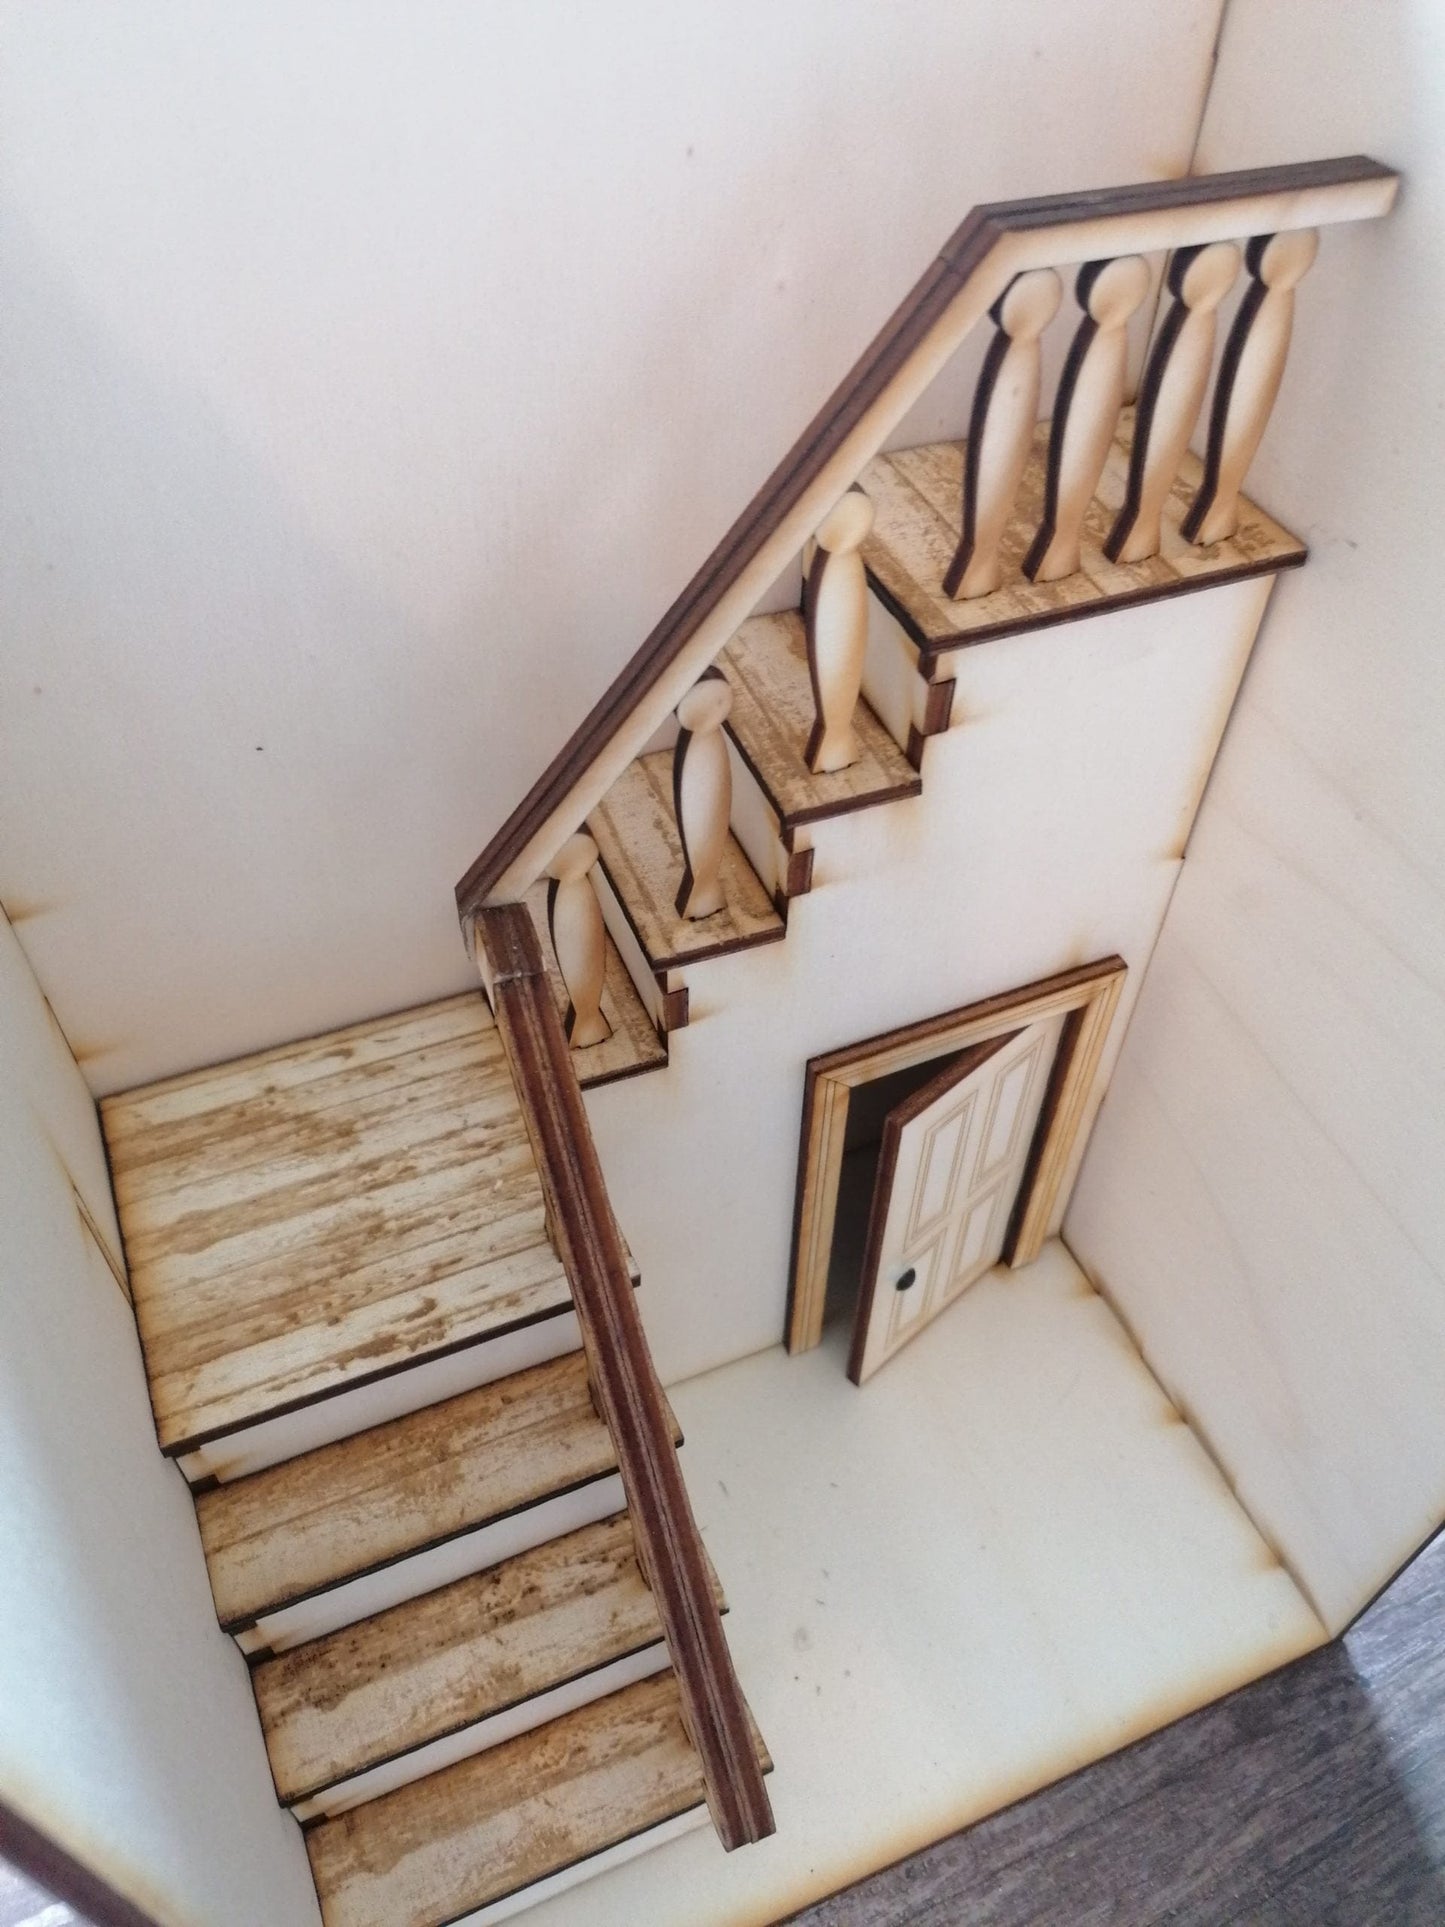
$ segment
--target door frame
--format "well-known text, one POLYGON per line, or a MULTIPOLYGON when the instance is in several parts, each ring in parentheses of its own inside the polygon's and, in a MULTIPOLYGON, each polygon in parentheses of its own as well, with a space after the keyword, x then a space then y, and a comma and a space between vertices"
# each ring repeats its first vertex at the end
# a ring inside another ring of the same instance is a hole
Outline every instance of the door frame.
POLYGON ((1127 972, 1125 961, 1114 955, 955 1010, 883 1033, 811 1059, 806 1066, 785 1339, 790 1354, 812 1349, 822 1338, 827 1280, 851 1093, 856 1087, 1060 1013, 1066 1016, 1039 1122, 1012 1215, 1001 1261, 1015 1267, 1031 1262, 1042 1248, 1067 1169, 1096 1094, 1101 1057, 1127 972))

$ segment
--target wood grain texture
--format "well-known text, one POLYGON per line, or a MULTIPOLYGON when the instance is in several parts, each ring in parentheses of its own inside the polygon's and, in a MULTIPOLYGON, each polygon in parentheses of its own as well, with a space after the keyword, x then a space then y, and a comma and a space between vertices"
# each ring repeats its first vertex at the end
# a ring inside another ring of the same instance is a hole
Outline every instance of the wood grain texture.
POLYGON ((793 1916, 796 1927, 957 1927, 1025 1927, 1063 1919, 1078 1927, 1214 1927, 1240 1921, 1259 1927, 1433 1926, 1445 1917, 1445 1661, 1438 1630, 1445 1615, 1444 1538, 1423 1554, 1348 1636, 1046 1790, 793 1916))
POLYGON ((496 987, 498 1021, 523 1103, 558 1245, 572 1289, 594 1397, 612 1436, 640 1561, 651 1585, 675 1672, 688 1731, 699 1755, 710 1814, 725 1849, 770 1835, 775 1825, 756 1759, 750 1722, 711 1594, 706 1558, 672 1441, 667 1410, 630 1286, 628 1263, 560 1024, 545 985, 535 932, 523 907, 506 906, 481 913, 476 937, 490 959, 496 987))
POLYGON ((621 672, 456 887, 464 930, 480 905, 518 897, 600 797, 758 598, 931 379, 937 367, 1017 271, 1237 235, 1372 217, 1388 212, 1399 179, 1392 169, 1360 156, 982 205, 974 208, 621 672))
POLYGON ((921 1064, 1060 1013, 1074 1018, 1064 1032, 1033 1151, 1020 1188, 1005 1253, 1010 1264, 1029 1263, 1038 1253, 1097 1081, 1099 1060, 1128 967, 1115 956, 813 1058, 806 1066, 785 1343, 790 1352, 809 1350, 822 1338, 830 1254, 852 1089, 876 1078, 921 1064))
POLYGON ((663 750, 638 759, 616 783, 588 821, 608 877, 654 970, 782 939, 784 924, 734 836, 728 836, 721 867, 724 905, 717 913, 699 921, 680 915, 675 902, 685 866, 672 799, 672 752, 663 750))
MULTIPOLYGON (((675 1679, 666 1674, 634 1685, 524 1736, 314 1827, 306 1837, 326 1927, 438 1927, 703 1802, 703 1783, 697 1756, 688 1741, 675 1679)), ((750 1729, 756 1760, 767 1761, 755 1729, 750 1729)))
POLYGON ((271 1659, 253 1668, 252 1680, 278 1793, 289 1804, 662 1640, 662 1625, 635 1561, 630 1523, 621 1513, 271 1659))
POLYGON ((1161 553, 1135 563, 1111 563, 1102 548, 1126 495, 1134 415, 1125 409, 1083 524, 1079 572, 1058 580, 1031 582, 1022 569, 1045 511, 1050 423, 1038 423, 1010 522, 999 544, 1004 574, 1000 588, 969 600, 953 600, 943 592, 943 578, 958 545, 966 442, 928 444, 877 456, 860 479, 878 506, 874 527, 863 551, 872 586, 922 651, 925 663, 952 649, 1030 628, 1298 565, 1306 559, 1306 546, 1243 496, 1239 502, 1239 525, 1232 539, 1199 550, 1179 533, 1203 475, 1199 458, 1187 453, 1165 506, 1161 553))
POLYGON ((859 750, 858 760, 837 772, 813 773, 804 757, 815 713, 803 619, 796 610, 751 618, 737 633, 718 660, 735 694, 728 730, 776 812, 783 829, 920 793, 921 779, 862 697, 852 717, 859 750))
MULTIPOLYGON (((666 1066, 667 1047, 643 1004, 616 946, 609 936, 606 947, 605 976, 600 1008, 611 1026, 611 1034, 604 1042, 572 1050, 579 1083, 586 1089, 666 1066)), ((547 883, 541 882, 529 889, 525 901, 537 930, 549 982, 561 1016, 566 1009, 569 997, 547 935, 547 883)))
POLYGON ((277 1608, 614 1470, 616 1457, 609 1435, 592 1408, 582 1355, 573 1353, 197 1495, 197 1513, 219 1618, 227 1628, 241 1627, 277 1608))
POLYGON ((502 1046, 479 992, 108 1099, 102 1112, 157 1427, 163 1449, 172 1453, 566 1309, 570 1300, 562 1270, 546 1240, 540 1189, 502 1046))

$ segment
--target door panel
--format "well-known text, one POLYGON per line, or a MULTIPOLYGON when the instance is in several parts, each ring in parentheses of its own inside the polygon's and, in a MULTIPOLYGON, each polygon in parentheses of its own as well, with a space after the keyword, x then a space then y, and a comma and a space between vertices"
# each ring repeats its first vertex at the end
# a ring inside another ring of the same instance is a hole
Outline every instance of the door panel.
POLYGON ((887 1115, 871 1211, 849 1376, 860 1384, 999 1259, 1042 1106, 1064 1019, 1061 1014, 974 1046, 887 1115))

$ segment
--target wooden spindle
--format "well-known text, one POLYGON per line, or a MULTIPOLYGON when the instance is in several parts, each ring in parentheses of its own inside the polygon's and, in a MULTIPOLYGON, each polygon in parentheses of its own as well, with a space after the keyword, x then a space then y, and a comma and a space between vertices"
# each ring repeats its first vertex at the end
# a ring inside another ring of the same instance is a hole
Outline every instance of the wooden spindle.
POLYGON ((548 923, 553 948, 569 1000, 563 1028, 574 1050, 605 1041, 611 1034, 611 1026, 601 1009, 606 959, 606 936, 600 903, 589 877, 598 856, 598 846, 588 834, 578 832, 565 843, 549 868, 548 923))
POLYGON ((1212 362, 1217 308, 1237 276, 1241 251, 1235 243, 1221 242, 1176 251, 1171 261, 1166 281, 1172 300, 1150 353, 1139 397, 1125 501, 1103 547, 1110 561, 1129 563, 1143 560, 1159 552, 1163 506, 1174 483, 1200 409, 1212 362))
POLYGON ((1023 565, 1023 574, 1033 581, 1054 581, 1075 573, 1080 565, 1080 533, 1114 436, 1124 397, 1128 347, 1127 326, 1148 292, 1149 268, 1140 255, 1087 263, 1076 278, 1075 296, 1084 313, 1075 334, 1060 378, 1051 430, 1042 520, 1023 565))
POLYGON ((1312 266, 1318 250, 1318 230, 1305 229, 1252 238, 1245 251, 1245 265, 1251 279, 1225 343, 1213 398, 1202 486, 1180 528, 1187 540, 1207 545, 1230 538, 1238 526, 1238 497, 1276 401, 1291 339, 1296 287, 1312 266))
POLYGON ((860 692, 867 644, 868 615, 866 573, 860 551, 874 521, 874 505, 862 491, 854 487, 845 494, 819 526, 803 589, 807 656, 815 707, 815 721, 805 749, 805 761, 815 774, 840 770, 857 761, 860 751, 853 723, 860 692))
POLYGON ((1058 309, 1062 291, 1059 275, 1050 268, 1019 273, 989 311, 997 329, 986 353, 972 405, 965 465, 961 540, 943 583, 944 593, 954 599, 969 599, 995 591, 1003 578, 999 550, 1030 448, 1038 414, 1041 359, 1040 336, 1058 309))
POLYGON ((731 810, 731 765, 722 726, 732 705, 732 690, 720 671, 709 668, 678 705, 676 715, 680 728, 673 763, 674 806, 684 858, 684 872, 675 903, 678 914, 695 920, 711 915, 725 906, 719 869, 728 839, 731 810))

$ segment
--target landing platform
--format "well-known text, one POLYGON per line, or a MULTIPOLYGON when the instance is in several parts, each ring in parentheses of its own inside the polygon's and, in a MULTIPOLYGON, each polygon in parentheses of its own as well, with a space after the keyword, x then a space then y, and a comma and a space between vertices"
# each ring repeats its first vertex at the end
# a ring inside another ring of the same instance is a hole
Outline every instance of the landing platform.
POLYGON ((105 1099, 101 1111, 160 1443, 176 1455, 486 1339, 570 1312, 570 1292, 545 1233, 541 1189, 512 1080, 492 1018, 479 991, 105 1099))
POLYGON ((1002 548, 1003 583, 991 594, 960 602, 945 595, 941 583, 960 542, 965 441, 946 442, 893 451, 873 458, 860 477, 860 485, 875 503, 876 521, 862 552, 872 587, 921 652, 925 672, 931 660, 954 649, 1006 635, 1300 565, 1307 559, 1307 546, 1242 495, 1238 531, 1232 539, 1203 547, 1186 542, 1179 529, 1199 487, 1203 465, 1189 452, 1164 509, 1161 552, 1136 564, 1111 563, 1102 547, 1125 497, 1135 411, 1126 409, 1084 523, 1079 572, 1056 582, 1033 583, 1021 570, 1042 514, 1050 423, 1040 421, 1002 548))
POLYGON ((774 1349, 671 1389, 670 1398, 689 1439, 688 1482, 710 1551, 729 1583, 730 1643, 752 1707, 773 1751, 776 1837, 728 1857, 705 1831, 675 1841, 526 1914, 528 1927, 758 1927, 1114 1750, 1325 1642, 1323 1629, 1067 1252, 1055 1242, 1028 1272, 992 1272, 862 1391, 845 1381, 846 1334, 797 1359, 774 1349))

